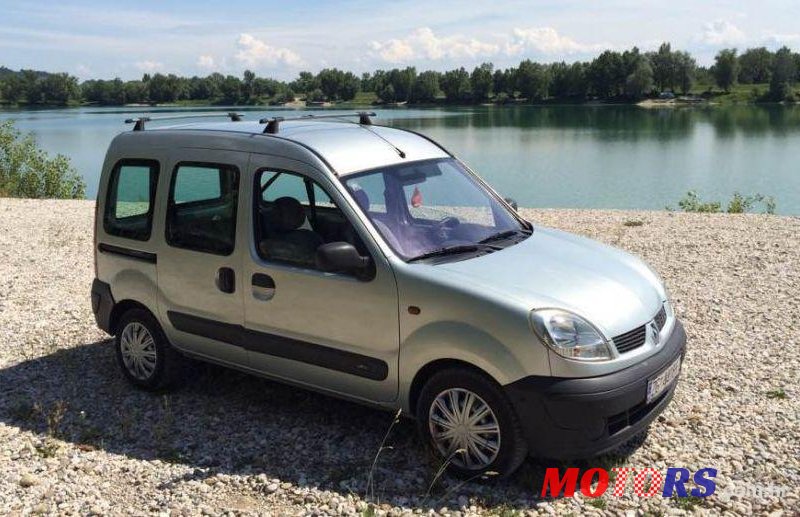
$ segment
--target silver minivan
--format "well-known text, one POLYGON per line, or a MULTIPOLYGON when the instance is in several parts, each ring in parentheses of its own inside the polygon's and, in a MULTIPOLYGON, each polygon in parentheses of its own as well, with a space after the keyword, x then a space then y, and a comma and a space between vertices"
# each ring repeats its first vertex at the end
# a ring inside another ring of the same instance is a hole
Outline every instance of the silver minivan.
POLYGON ((510 475, 528 455, 561 459, 587 458, 613 449, 643 431, 672 399, 687 341, 658 275, 640 259, 595 241, 532 224, 458 159, 434 141, 415 132, 372 124, 369 114, 360 113, 356 122, 323 116, 245 121, 233 113, 230 120, 145 129, 149 119, 136 119, 134 129, 117 136, 108 148, 98 192, 95 228, 96 277, 92 286, 92 304, 99 328, 113 335, 121 372, 137 387, 160 391, 181 379, 185 355, 415 417, 424 438, 455 474, 472 478, 488 471, 510 475))

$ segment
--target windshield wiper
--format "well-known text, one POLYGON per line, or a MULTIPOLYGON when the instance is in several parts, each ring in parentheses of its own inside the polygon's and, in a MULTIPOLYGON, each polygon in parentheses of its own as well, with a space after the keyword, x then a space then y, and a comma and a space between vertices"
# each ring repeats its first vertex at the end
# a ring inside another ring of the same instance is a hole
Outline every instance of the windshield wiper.
POLYGON ((489 247, 483 246, 479 243, 478 244, 460 245, 451 246, 437 249, 427 252, 407 260, 407 262, 412 262, 432 258, 471 252, 479 251, 481 250, 492 251, 493 249, 489 247))
POLYGON ((529 235, 531 231, 522 230, 516 229, 518 230, 508 230, 497 233, 479 241, 479 244, 486 244, 488 243, 506 239, 520 234, 529 235))

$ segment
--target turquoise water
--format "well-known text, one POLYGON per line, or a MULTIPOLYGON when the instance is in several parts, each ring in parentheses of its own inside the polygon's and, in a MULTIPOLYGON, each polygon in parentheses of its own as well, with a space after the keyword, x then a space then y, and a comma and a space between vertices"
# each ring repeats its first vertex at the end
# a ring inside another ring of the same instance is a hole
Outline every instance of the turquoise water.
MULTIPOLYGON (((487 107, 378 110, 377 123, 390 124, 421 131, 442 143, 488 180, 502 194, 515 198, 521 206, 542 207, 657 209, 676 205, 688 190, 697 190, 702 198, 727 201, 733 193, 773 195, 778 213, 800 215, 800 107, 775 105, 665 109, 646 109, 633 106, 549 106, 487 107)), ((88 108, 0 112, 0 119, 14 118, 21 130, 34 132, 42 146, 49 152, 66 154, 87 181, 87 196, 94 197, 105 150, 113 135, 131 128, 123 124, 123 119, 143 113, 156 114, 201 111, 244 111, 248 120, 271 115, 291 115, 293 111, 244 108, 179 108, 88 108)))

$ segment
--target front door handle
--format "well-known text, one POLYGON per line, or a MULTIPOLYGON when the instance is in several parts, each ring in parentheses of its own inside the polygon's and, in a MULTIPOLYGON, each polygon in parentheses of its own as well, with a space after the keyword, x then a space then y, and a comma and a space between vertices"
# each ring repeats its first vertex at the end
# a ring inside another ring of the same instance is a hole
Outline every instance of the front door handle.
POLYGON ((266 274, 258 273, 254 273, 251 278, 252 292, 253 297, 262 301, 269 301, 274 297, 275 291, 275 283, 272 277, 266 274))
POLYGON ((231 293, 235 292, 235 275, 234 270, 228 267, 219 268, 215 276, 215 284, 219 290, 225 293, 231 293))

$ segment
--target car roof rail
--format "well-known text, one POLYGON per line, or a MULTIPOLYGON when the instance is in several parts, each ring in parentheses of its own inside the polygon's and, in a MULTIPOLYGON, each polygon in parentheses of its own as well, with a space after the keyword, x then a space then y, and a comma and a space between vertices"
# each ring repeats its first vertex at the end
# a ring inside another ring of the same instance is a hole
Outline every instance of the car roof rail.
POLYGON ((267 125, 262 133, 269 134, 277 134, 279 130, 279 126, 281 122, 288 121, 313 120, 320 119, 336 118, 359 117, 358 125, 372 125, 371 117, 378 116, 373 112, 356 112, 354 113, 317 115, 311 114, 294 117, 271 117, 259 119, 259 123, 267 125))
POLYGON ((134 124, 133 131, 140 131, 145 129, 145 123, 151 121, 176 120, 192 118, 199 118, 220 117, 224 116, 234 122, 242 121, 244 114, 233 112, 229 112, 227 113, 197 113, 177 115, 172 115, 153 117, 146 116, 144 117, 130 118, 123 121, 127 124, 134 124))

